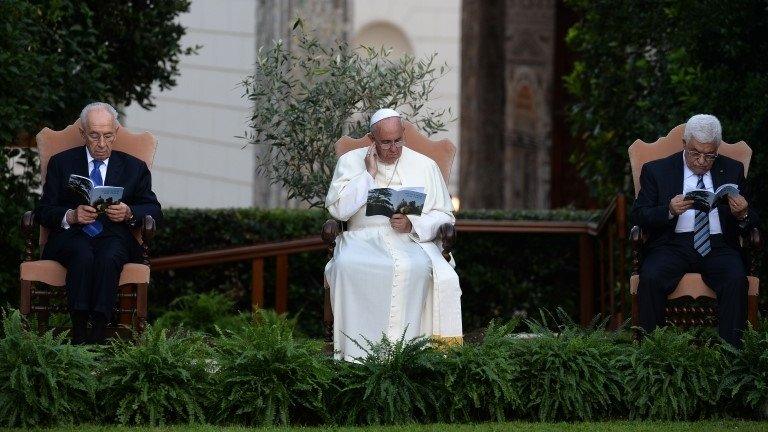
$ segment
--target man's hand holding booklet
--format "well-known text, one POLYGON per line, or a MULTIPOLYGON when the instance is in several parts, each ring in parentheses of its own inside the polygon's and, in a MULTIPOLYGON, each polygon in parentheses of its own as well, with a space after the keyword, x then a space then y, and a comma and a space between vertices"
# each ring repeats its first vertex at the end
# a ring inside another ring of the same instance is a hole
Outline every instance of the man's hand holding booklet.
POLYGON ((684 198, 686 200, 692 200, 693 202, 692 208, 701 211, 708 212, 727 200, 729 195, 735 197, 739 195, 739 190, 737 185, 732 183, 728 183, 722 185, 716 189, 714 193, 703 189, 697 189, 691 190, 685 193, 684 198))

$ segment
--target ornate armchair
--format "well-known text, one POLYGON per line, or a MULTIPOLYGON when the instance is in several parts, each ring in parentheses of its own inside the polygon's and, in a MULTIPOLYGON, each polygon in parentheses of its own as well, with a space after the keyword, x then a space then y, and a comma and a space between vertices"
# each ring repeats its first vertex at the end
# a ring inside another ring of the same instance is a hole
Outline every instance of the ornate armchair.
MULTIPOLYGON (((439 167, 445 183, 448 184, 456 151, 455 145, 447 139, 436 141, 430 139, 424 135, 411 123, 404 121, 406 146, 433 159, 439 167)), ((345 222, 329 219, 323 226, 321 234, 322 240, 326 244, 329 259, 333 257, 337 236, 347 227, 345 222)), ((323 315, 324 337, 327 346, 332 350, 333 338, 333 314, 330 297, 330 289, 326 281, 324 287, 324 311, 323 315)), ((353 150, 372 145, 372 140, 367 136, 357 139, 346 136, 339 139, 334 146, 337 157, 353 150)), ((442 255, 446 260, 450 260, 450 254, 454 247, 456 238, 455 227, 451 224, 443 224, 438 231, 438 236, 442 242, 442 255)))
MULTIPOLYGON (((22 217, 21 226, 25 242, 24 260, 20 266, 20 280, 21 284, 20 309, 23 315, 35 315, 39 331, 44 331, 48 328, 50 315, 59 312, 67 312, 65 282, 67 270, 54 260, 34 260, 34 235, 38 234, 39 253, 41 253, 48 237, 48 229, 35 223, 33 211, 26 211, 22 217)), ((142 248, 142 263, 129 263, 124 266, 120 276, 118 292, 118 299, 114 312, 114 317, 109 329, 111 332, 126 331, 131 328, 140 333, 145 328, 147 313, 147 291, 150 275, 148 244, 155 234, 155 220, 150 216, 146 216, 139 227, 133 229, 133 234, 142 248)), ((41 181, 44 185, 48 160, 59 152, 84 144, 78 130, 81 121, 77 121, 60 132, 45 128, 37 134, 36 139, 40 160, 41 181)), ((113 145, 114 150, 122 151, 143 160, 151 170, 157 145, 155 137, 149 133, 133 133, 124 128, 120 128, 113 145)))
MULTIPOLYGON (((635 196, 639 193, 639 179, 642 166, 647 162, 665 157, 679 151, 685 123, 672 129, 667 135, 650 144, 638 139, 628 149, 633 177, 635 196)), ((747 313, 748 321, 753 325, 757 325, 759 281, 756 275, 758 261, 757 254, 751 253, 762 247, 759 229, 755 228, 750 232, 741 238, 740 242, 747 260, 748 280, 748 308, 747 313)), ((715 325, 717 315, 715 307, 685 306, 668 306, 666 310, 668 321, 677 326, 686 327, 698 325, 715 325)), ((630 289, 632 309, 632 326, 638 326, 638 314, 637 293, 639 282, 639 271, 642 264, 642 250, 647 236, 639 226, 632 226, 630 234, 632 246, 632 274, 630 280, 630 289)), ((716 298, 715 292, 704 283, 699 273, 686 273, 676 288, 667 298, 671 300, 684 298, 697 299, 701 297, 716 298)), ((721 143, 719 153, 743 163, 746 177, 749 167, 752 151, 743 140, 735 144, 721 143)))

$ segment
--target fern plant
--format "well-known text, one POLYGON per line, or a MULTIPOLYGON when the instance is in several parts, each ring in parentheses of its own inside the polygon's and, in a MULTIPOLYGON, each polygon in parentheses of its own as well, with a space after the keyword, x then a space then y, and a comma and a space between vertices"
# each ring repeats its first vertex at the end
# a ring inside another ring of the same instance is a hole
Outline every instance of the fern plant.
POLYGON ((254 323, 239 330, 223 332, 216 343, 215 356, 218 370, 215 376, 213 416, 219 423, 245 425, 304 424, 327 420, 323 403, 323 393, 331 379, 330 361, 323 356, 319 342, 297 338, 294 334, 295 323, 277 315, 273 312, 259 311, 254 323))
POLYGON ((211 335, 216 334, 216 329, 227 330, 233 330, 247 325, 251 314, 243 313, 234 315, 235 302, 222 293, 210 292, 208 293, 194 293, 176 298, 170 305, 172 309, 160 316, 154 326, 169 329, 183 325, 187 329, 198 331, 211 335))
POLYGON ((332 397, 333 414, 337 422, 343 424, 391 424, 424 421, 438 421, 442 419, 441 394, 446 391, 444 378, 445 371, 441 369, 445 364, 443 358, 445 354, 430 347, 428 338, 419 338, 407 341, 402 337, 396 341, 391 341, 385 337, 379 343, 373 343, 367 340, 366 357, 358 359, 359 363, 353 362, 340 362, 337 367, 335 393, 332 397))
POLYGON ((445 377, 448 390, 443 393, 445 400, 444 404, 449 421, 499 421, 508 420, 512 414, 521 412, 527 400, 523 393, 522 379, 520 357, 511 357, 514 342, 511 332, 518 326, 518 319, 502 325, 491 322, 487 328, 481 344, 467 344, 454 348, 445 359, 447 371, 445 377))
POLYGON ((102 384, 99 395, 103 405, 103 411, 107 413, 107 422, 116 420, 121 424, 142 424, 157 425, 200 422, 204 421, 204 409, 210 384, 208 366, 211 352, 199 336, 193 333, 178 332, 170 333, 164 329, 149 327, 137 342, 116 339, 106 348, 100 378, 102 384))
POLYGON ((622 357, 625 395, 631 419, 680 420, 702 417, 713 409, 718 401, 719 383, 723 376, 725 366, 723 353, 711 340, 695 347, 693 334, 681 332, 673 328, 661 328, 646 336, 642 342, 626 356, 622 357))
POLYGON ((723 393, 738 404, 749 409, 758 417, 768 418, 768 326, 764 326, 761 330, 749 329, 743 333, 743 345, 741 349, 737 349, 730 345, 724 345, 728 367, 721 387, 723 393))
POLYGON ((520 378, 523 382, 523 393, 529 398, 527 408, 528 414, 541 421, 567 420, 587 420, 607 417, 620 408, 622 399, 622 373, 620 366, 621 349, 617 341, 618 336, 601 330, 606 322, 594 322, 586 329, 575 324, 562 309, 558 309, 556 315, 549 318, 543 312, 539 321, 531 320, 527 322, 531 332, 538 336, 528 340, 518 340, 510 354, 521 364, 520 378))
POLYGON ((23 320, 18 310, 3 312, 2 335, 0 342, 0 422, 7 427, 29 427, 70 423, 90 420, 95 404, 96 380, 92 373, 96 366, 95 354, 84 347, 69 345, 66 332, 55 337, 50 330, 42 335, 24 329, 23 320))

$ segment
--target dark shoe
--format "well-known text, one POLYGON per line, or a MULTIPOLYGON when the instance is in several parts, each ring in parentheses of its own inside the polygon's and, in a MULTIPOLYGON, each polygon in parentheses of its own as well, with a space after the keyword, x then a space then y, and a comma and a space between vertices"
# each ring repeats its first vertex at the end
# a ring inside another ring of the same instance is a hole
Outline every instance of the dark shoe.
POLYGON ((93 344, 102 345, 105 343, 106 337, 106 333, 107 321, 106 317, 102 314, 98 313, 94 313, 92 320, 92 327, 90 336, 89 343, 93 344))
POLYGON ((71 337, 73 345, 82 345, 86 343, 87 329, 88 316, 87 312, 81 311, 75 311, 71 313, 72 327, 71 337))

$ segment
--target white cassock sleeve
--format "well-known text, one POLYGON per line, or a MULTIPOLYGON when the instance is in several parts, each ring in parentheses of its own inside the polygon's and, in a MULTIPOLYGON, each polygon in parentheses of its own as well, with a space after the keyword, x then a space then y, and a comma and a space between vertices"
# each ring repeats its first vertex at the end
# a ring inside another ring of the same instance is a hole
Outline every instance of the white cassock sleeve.
POLYGON ((420 216, 412 215, 407 216, 411 222, 413 229, 410 237, 417 242, 426 242, 433 241, 437 235, 437 231, 442 224, 448 223, 455 224, 455 218, 452 212, 453 208, 451 198, 440 171, 437 165, 432 163, 429 168, 430 170, 425 187, 426 197, 424 207, 420 216))
POLYGON ((364 160, 356 158, 357 152, 352 151, 342 156, 338 161, 326 199, 325 204, 330 214, 337 220, 346 221, 358 211, 366 203, 369 190, 375 187, 375 181, 365 168, 364 160))

